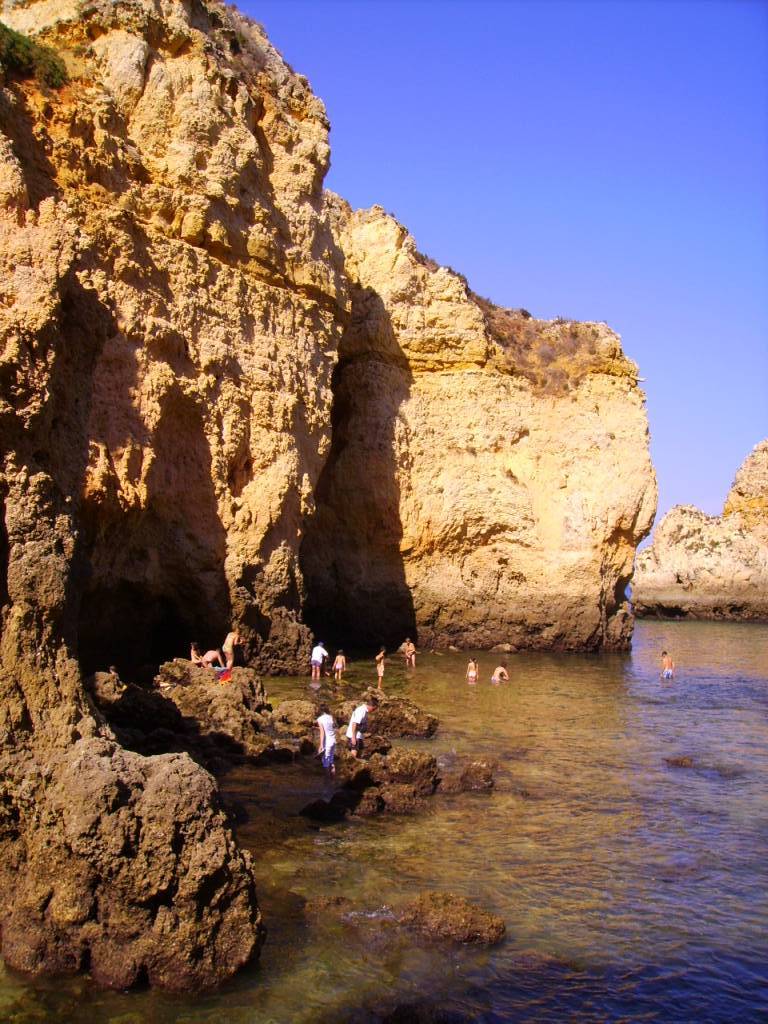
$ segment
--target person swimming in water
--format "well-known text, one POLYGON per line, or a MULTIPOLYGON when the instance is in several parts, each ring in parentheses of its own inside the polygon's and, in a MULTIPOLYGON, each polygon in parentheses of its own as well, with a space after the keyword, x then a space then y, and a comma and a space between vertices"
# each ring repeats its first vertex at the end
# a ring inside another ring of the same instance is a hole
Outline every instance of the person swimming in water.
POLYGON ((666 650, 662 652, 661 661, 661 669, 660 674, 662 679, 670 679, 674 678, 675 665, 673 660, 666 650))
POLYGON ((466 672, 466 680, 469 685, 476 685, 479 673, 477 660, 470 657, 466 672))
POLYGON ((509 676, 506 665, 506 662, 503 662, 495 668, 491 678, 491 682, 497 685, 501 682, 509 682, 509 676))

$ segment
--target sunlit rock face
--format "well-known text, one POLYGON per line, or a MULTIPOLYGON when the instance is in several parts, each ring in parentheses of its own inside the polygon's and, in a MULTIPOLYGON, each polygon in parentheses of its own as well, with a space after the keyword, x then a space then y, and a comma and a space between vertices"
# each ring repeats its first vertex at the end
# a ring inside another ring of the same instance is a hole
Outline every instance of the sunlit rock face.
POLYGON ((602 324, 542 323, 477 298, 459 275, 422 257, 404 229, 378 209, 355 214, 322 187, 330 156, 323 104, 275 52, 260 28, 215 1, 1 0, 1 20, 59 53, 69 77, 60 88, 4 68, 0 82, 0 605, 0 884, 6 897, 0 910, 3 954, 11 965, 30 972, 89 970, 100 983, 122 987, 146 981, 171 989, 213 986, 257 954, 263 935, 249 860, 234 841, 211 776, 182 752, 145 757, 121 747, 82 685, 82 674, 114 666, 131 684, 150 680, 160 662, 221 641, 232 624, 244 639, 239 654, 261 672, 298 672, 308 662, 311 623, 358 643, 413 634, 421 643, 518 644, 580 648, 624 646, 632 628, 623 594, 636 544, 650 525, 655 499, 642 395, 616 336, 602 324))
POLYGON ((665 515, 654 531, 652 544, 638 554, 633 590, 636 614, 713 619, 768 620, 768 443, 767 439, 756 446, 739 469, 720 516, 709 516, 692 506, 677 506, 665 515))
POLYGON ((380 208, 353 213, 341 200, 334 201, 334 231, 343 250, 351 286, 352 318, 341 344, 335 383, 333 442, 317 491, 317 508, 302 546, 302 567, 309 591, 309 619, 333 636, 351 635, 368 643, 392 642, 416 631, 422 645, 461 644, 476 647, 501 642, 544 648, 621 648, 630 642, 632 621, 624 595, 637 545, 650 528, 656 501, 655 479, 649 457, 647 421, 635 365, 623 356, 617 336, 604 325, 536 321, 523 311, 501 310, 471 293, 464 278, 420 255, 407 231, 380 208))
POLYGON ((10 964, 31 971, 89 969, 102 983, 122 986, 145 980, 171 989, 208 986, 231 974, 259 950, 261 926, 248 859, 236 846, 209 775, 183 755, 146 758, 121 750, 83 692, 80 672, 115 664, 133 679, 169 655, 187 652, 190 639, 219 644, 232 621, 244 637, 244 653, 263 668, 297 669, 308 653, 309 633, 299 620, 304 590, 297 564, 298 536, 330 444, 331 377, 347 308, 343 258, 330 232, 321 189, 329 155, 324 107, 278 56, 258 27, 218 4, 161 2, 40 2, 2 4, 2 21, 55 49, 66 62, 70 82, 58 89, 8 71, 0 89, 0 360, 3 528, 0 545, 2 617, 1 703, 3 951, 10 964))

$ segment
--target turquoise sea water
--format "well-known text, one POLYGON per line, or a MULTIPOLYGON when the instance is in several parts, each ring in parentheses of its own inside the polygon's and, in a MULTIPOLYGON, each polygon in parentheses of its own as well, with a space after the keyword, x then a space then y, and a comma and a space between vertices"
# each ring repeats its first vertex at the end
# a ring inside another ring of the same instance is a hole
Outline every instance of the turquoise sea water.
MULTIPOLYGON (((30 983, 6 972, 0 976, 0 1019, 17 1022, 63 1021, 177 1024, 411 1020, 550 1021, 754 1022, 768 1020, 768 797, 768 625, 640 622, 631 655, 510 655, 511 683, 495 687, 489 682, 495 656, 480 654, 481 682, 472 689, 464 681, 466 654, 422 655, 412 674, 390 660, 384 689, 406 694, 441 717, 435 739, 408 742, 445 760, 464 755, 491 757, 499 763, 496 792, 433 798, 425 813, 315 827, 296 816, 303 803, 329 790, 321 771, 296 768, 240 769, 221 780, 225 794, 241 803, 249 818, 240 828, 240 842, 253 849, 260 897, 269 933, 260 961, 212 996, 178 999, 152 992, 100 993, 84 979, 30 983), (391 908, 425 888, 457 892, 504 916, 508 931, 504 943, 488 951, 431 946, 391 925, 391 908), (306 914, 305 901, 319 895, 342 895, 353 899, 352 915, 306 914), (674 683, 660 682, 657 659, 663 646, 672 651, 679 669, 674 683), (670 768, 665 758, 692 757, 693 768, 670 768)), ((305 694, 308 680, 284 679, 269 682, 275 699, 305 694)), ((352 666, 351 682, 361 687, 375 678, 371 662, 352 666)))

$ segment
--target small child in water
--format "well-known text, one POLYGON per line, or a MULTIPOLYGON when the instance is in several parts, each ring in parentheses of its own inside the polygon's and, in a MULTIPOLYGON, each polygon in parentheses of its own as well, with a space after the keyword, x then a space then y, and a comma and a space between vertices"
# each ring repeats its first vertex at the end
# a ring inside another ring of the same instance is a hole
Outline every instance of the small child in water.
POLYGON ((375 658, 378 680, 378 687, 381 688, 384 674, 386 649, 382 646, 375 658))
POLYGON ((334 678, 336 681, 340 681, 346 668, 346 659, 343 650, 338 650, 333 665, 333 670, 334 678))
POLYGON ((674 676, 674 672, 675 666, 672 657, 665 651, 663 650, 661 660, 661 679, 672 679, 674 676))
POLYGON ((492 683, 497 685, 501 682, 505 682, 509 681, 509 675, 506 667, 506 663, 502 663, 495 668, 491 680, 492 683))
POLYGON ((322 764, 331 777, 335 775, 335 767, 334 763, 336 740, 335 722, 326 705, 321 705, 320 714, 316 721, 319 729, 319 743, 318 752, 322 758, 322 764))
POLYGON ((476 685, 478 677, 478 663, 474 658, 470 658, 468 664, 466 672, 466 680, 469 685, 476 685))
POLYGON ((406 638, 403 651, 407 668, 415 668, 416 660, 416 648, 413 642, 410 638, 406 638))

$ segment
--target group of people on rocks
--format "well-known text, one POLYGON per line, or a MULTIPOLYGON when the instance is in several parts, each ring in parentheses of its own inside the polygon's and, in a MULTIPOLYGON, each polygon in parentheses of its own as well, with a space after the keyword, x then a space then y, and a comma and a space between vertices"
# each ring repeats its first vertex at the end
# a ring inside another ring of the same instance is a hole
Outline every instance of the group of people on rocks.
POLYGON ((220 681, 224 681, 231 676, 231 671, 234 665, 235 657, 235 648, 242 643, 242 637, 234 630, 229 630, 221 647, 202 652, 199 645, 196 641, 191 642, 190 659, 195 666, 206 668, 211 668, 219 675, 220 681))

